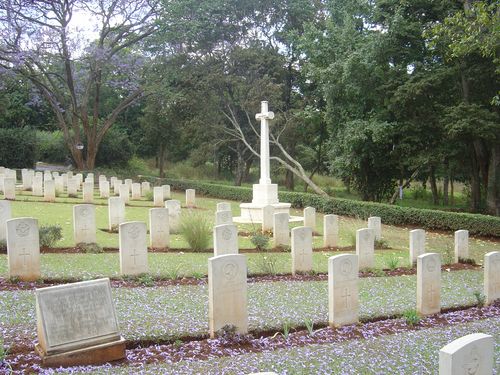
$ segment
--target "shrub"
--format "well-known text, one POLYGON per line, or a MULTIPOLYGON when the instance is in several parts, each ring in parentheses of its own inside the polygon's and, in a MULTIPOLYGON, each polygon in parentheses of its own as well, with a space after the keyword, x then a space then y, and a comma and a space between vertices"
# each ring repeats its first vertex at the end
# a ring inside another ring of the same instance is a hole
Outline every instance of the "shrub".
POLYGON ((256 260, 256 266, 259 271, 259 273, 267 275, 276 275, 277 273, 277 265, 278 259, 276 255, 274 254, 266 253, 262 253, 256 260))
POLYGON ((377 249, 388 249, 390 248, 389 244, 387 240, 383 238, 379 238, 381 239, 375 239, 374 243, 374 247, 377 249))
POLYGON ((62 132, 60 131, 48 132, 50 131, 37 131, 36 134, 37 141, 36 156, 37 160, 53 163, 62 163, 66 162, 67 158, 71 156, 64 139, 62 132))
POLYGON ((484 295, 479 291, 478 292, 477 290, 473 292, 474 297, 476 298, 478 308, 479 307, 483 307, 485 304, 486 299, 484 295))
POLYGON ((89 253, 94 254, 103 253, 104 251, 102 247, 96 243, 80 243, 76 245, 81 251, 85 253, 89 253))
POLYGON ((8 166, 10 168, 33 168, 36 156, 36 139, 35 132, 31 129, 25 128, 21 129, 15 128, 0 128, 0 165, 8 166))
POLYGON ((399 265, 399 260, 397 256, 393 254, 391 254, 391 256, 387 258, 387 265, 390 270, 395 270, 399 265))
POLYGON ((144 196, 145 200, 149 201, 153 201, 154 199, 154 194, 153 190, 149 190, 151 191, 147 191, 144 196))
POLYGON ((114 128, 111 128, 104 137, 99 147, 96 157, 96 165, 103 166, 101 165, 112 166, 124 166, 133 157, 133 146, 126 133, 114 128))
MULTIPOLYGON (((340 215, 365 219, 371 216, 380 216, 384 224, 395 225, 407 225, 416 226, 426 229, 432 229, 452 231, 463 229, 467 229, 471 235, 479 235, 500 237, 500 217, 490 216, 477 214, 448 212, 436 210, 411 208, 372 202, 368 202, 329 197, 323 197, 317 194, 280 191, 279 196, 280 201, 291 203, 293 207, 300 208, 311 206, 316 208, 318 212, 322 212, 326 214, 333 213, 340 215)), ((170 179, 165 179, 160 183, 171 185, 172 189, 181 190, 193 188, 201 195, 210 196, 216 198, 243 201, 252 201, 252 188, 226 186, 201 182, 170 179)))
POLYGON ((39 229, 39 239, 41 247, 48 247, 50 248, 54 246, 56 242, 62 239, 62 227, 58 225, 52 225, 48 226, 41 226, 39 229))
POLYGON ((190 213, 182 218, 180 226, 180 234, 183 235, 192 250, 197 251, 201 251, 205 250, 209 247, 211 234, 211 227, 209 222, 204 216, 193 213, 190 213))
POLYGON ((251 236, 250 240, 255 247, 260 251, 265 250, 268 246, 270 241, 268 236, 264 234, 260 233, 255 233, 251 236))
POLYGON ((415 309, 412 309, 408 310, 403 313, 403 317, 408 325, 412 326, 418 324, 420 320, 420 317, 415 309))
POLYGON ((0 253, 7 253, 7 245, 6 240, 0 240, 0 253))

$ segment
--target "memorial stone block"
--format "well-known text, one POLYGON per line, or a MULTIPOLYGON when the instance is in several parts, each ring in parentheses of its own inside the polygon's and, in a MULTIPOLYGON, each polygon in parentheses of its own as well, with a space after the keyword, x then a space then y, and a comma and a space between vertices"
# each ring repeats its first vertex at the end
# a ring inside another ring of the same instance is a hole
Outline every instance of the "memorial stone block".
POLYGON ((108 229, 111 231, 117 231, 120 224, 125 221, 125 205, 121 197, 112 197, 108 199, 108 214, 109 224, 108 229))
POLYGON ((94 183, 92 182, 84 182, 83 185, 83 202, 86 203, 93 203, 94 197, 94 183))
POLYGON ((213 228, 213 236, 214 256, 217 256, 231 254, 238 254, 238 235, 237 226, 230 224, 224 224, 222 225, 218 225, 213 228))
POLYGON ((6 222, 12 218, 11 208, 11 204, 10 201, 6 200, 0 200, 0 241, 5 241, 6 239, 6 222))
POLYGON ((67 190, 68 197, 77 197, 78 193, 78 178, 74 177, 68 177, 67 190))
POLYGON ((100 176, 99 174, 99 178, 98 180, 99 182, 106 181, 107 181, 107 180, 106 176, 101 174, 100 176))
POLYGON ((10 177, 6 177, 5 179, 4 177, 4 195, 5 199, 11 200, 15 200, 16 195, 15 188, 15 179, 14 179, 10 177))
POLYGON ((214 338, 217 331, 227 325, 235 326, 237 333, 244 334, 248 333, 247 285, 247 271, 246 256, 242 255, 223 255, 208 259, 208 265, 209 313, 209 327, 210 337, 214 338))
POLYGON ((441 308, 440 301, 441 277, 441 264, 440 255, 436 253, 427 253, 417 257, 417 311, 419 314, 424 316, 439 313, 441 308))
POLYGON ((125 204, 128 204, 130 199, 130 191, 129 186, 125 183, 123 184, 121 184, 119 188, 119 197, 123 200, 125 204))
POLYGON ((216 208, 217 206, 216 211, 231 211, 231 204, 227 202, 218 202, 216 208))
POLYGON ((410 264, 413 265, 417 261, 417 257, 425 253, 425 247, 426 235, 425 230, 421 229, 416 229, 409 232, 410 250, 410 264))
POLYGON ((456 375, 460 374, 471 375, 492 375, 494 362, 494 348, 495 342, 493 336, 482 333, 473 333, 457 339, 453 341, 441 349, 439 353, 439 375, 456 375))
POLYGON ((146 196, 146 194, 147 194, 151 191, 151 187, 149 182, 147 181, 145 181, 141 183, 141 194, 142 196, 146 196))
POLYGON ((32 191, 32 195, 35 196, 43 196, 43 177, 41 174, 37 173, 36 173, 33 180, 32 191))
POLYGON ((312 270, 312 228, 303 226, 304 227, 297 227, 292 229, 291 234, 291 244, 292 266, 292 274, 294 275, 298 272, 308 272, 312 270))
POLYGON ((323 229, 323 246, 326 247, 334 247, 334 248, 338 246, 339 230, 339 219, 337 215, 330 214, 324 216, 323 229))
POLYGON ((232 224, 233 224, 232 216, 232 212, 230 211, 217 211, 215 214, 215 225, 232 224))
POLYGON ((171 189, 170 185, 162 185, 163 189, 163 196, 164 200, 172 199, 171 198, 171 189))
POLYGON ((56 194, 55 185, 55 181, 53 180, 45 180, 44 183, 44 196, 43 200, 47 202, 55 202, 56 194))
POLYGON ((168 208, 169 212, 169 216, 170 232, 172 233, 176 233, 178 232, 180 228, 181 218, 181 206, 180 201, 176 200, 168 200, 166 201, 165 202, 165 207, 168 208))
POLYGON ((329 322, 330 326, 336 327, 349 324, 354 324, 358 322, 359 307, 358 290, 358 274, 359 270, 358 263, 358 256, 351 254, 343 254, 330 257, 328 261, 328 279, 329 301, 329 322))
POLYGON ((310 227, 314 233, 315 229, 316 231, 316 209, 313 207, 307 207, 303 210, 304 220, 304 226, 306 227, 310 227))
POLYGON ((275 213, 273 216, 273 237, 274 247, 285 246, 290 246, 290 237, 289 220, 290 218, 287 212, 281 213, 275 213))
POLYGON ((469 247, 468 242, 469 238, 469 234, 468 230, 459 230, 455 232, 454 251, 455 249, 455 262, 458 263, 460 259, 468 259, 469 257, 469 247))
POLYGON ((375 262, 374 249, 374 233, 372 229, 367 228, 363 228, 356 231, 356 255, 358 255, 359 268, 363 269, 366 268, 370 268, 374 267, 375 262))
POLYGON ((191 208, 195 207, 196 206, 195 197, 195 189, 186 189, 185 193, 186 207, 191 208))
POLYGON ((487 305, 492 304, 495 300, 500 299, 500 251, 494 251, 486 254, 484 258, 484 288, 485 302, 487 305))
POLYGON ((114 195, 119 195, 120 186, 122 185, 122 180, 118 179, 115 179, 114 182, 113 187, 113 191, 114 195))
POLYGON ((153 208, 149 210, 150 234, 150 246, 153 248, 165 248, 169 247, 169 242, 170 238, 169 231, 170 233, 169 224, 169 217, 167 208, 153 208))
POLYGON ((267 205, 262 208, 262 232, 269 232, 273 230, 273 217, 275 209, 272 205, 267 205))
POLYGON ((381 218, 379 217, 369 217, 368 220, 368 228, 373 230, 374 232, 375 240, 380 240, 382 237, 382 233, 381 218))
POLYGON ((122 275, 136 275, 148 272, 147 235, 147 230, 146 223, 136 221, 119 224, 119 242, 120 264, 120 271, 122 275))
POLYGON ((36 219, 30 218, 16 218, 7 220, 7 234, 6 238, 7 246, 8 270, 9 278, 16 277, 23 281, 33 281, 40 278, 40 253, 39 240, 38 223, 36 219))
POLYGON ((64 193, 64 177, 62 176, 58 176, 54 178, 55 192, 56 194, 60 194, 64 193))
POLYGON ((103 198, 109 198, 110 196, 110 185, 109 181, 104 180, 99 182, 99 187, 100 197, 103 198))
POLYGON ((75 244, 81 244, 79 243, 89 244, 96 243, 96 231, 95 210, 95 206, 90 204, 82 204, 73 206, 73 215, 74 237, 75 244))
POLYGON ((140 200, 141 196, 141 184, 139 183, 133 183, 131 187, 131 193, 132 197, 130 197, 134 200, 140 200))
POLYGON ((153 202, 155 207, 164 207, 164 191, 163 187, 159 186, 161 187, 154 187, 153 190, 153 196, 154 202, 153 202))

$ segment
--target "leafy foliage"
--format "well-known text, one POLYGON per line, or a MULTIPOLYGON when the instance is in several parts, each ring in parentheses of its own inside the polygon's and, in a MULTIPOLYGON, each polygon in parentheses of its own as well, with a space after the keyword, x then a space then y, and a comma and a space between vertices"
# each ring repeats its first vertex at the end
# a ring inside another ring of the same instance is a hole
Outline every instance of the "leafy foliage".
POLYGON ((211 227, 209 222, 205 216, 199 215, 195 213, 190 213, 183 216, 181 221, 180 228, 180 233, 186 240, 193 251, 201 251, 205 250, 209 248, 211 236, 211 227))
POLYGON ((33 168, 35 162, 36 152, 36 139, 34 131, 28 128, 18 129, 0 129, 0 164, 12 168, 33 168))
POLYGON ((46 247, 50 248, 54 246, 58 241, 62 239, 62 227, 58 225, 49 225, 45 226, 41 226, 39 229, 39 239, 41 247, 46 247))

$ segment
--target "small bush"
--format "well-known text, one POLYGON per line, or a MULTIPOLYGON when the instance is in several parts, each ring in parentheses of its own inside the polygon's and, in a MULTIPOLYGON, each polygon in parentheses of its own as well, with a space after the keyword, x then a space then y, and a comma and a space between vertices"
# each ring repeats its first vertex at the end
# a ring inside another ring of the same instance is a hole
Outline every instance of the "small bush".
POLYGON ((0 128, 0 165, 8 166, 10 168, 33 168, 36 156, 36 138, 35 133, 32 129, 26 128, 21 129, 15 128, 0 128))
POLYGON ((183 235, 192 250, 197 251, 202 251, 208 249, 210 244, 211 234, 212 229, 210 224, 207 219, 203 216, 195 213, 190 213, 182 218, 180 226, 180 234, 183 235))
POLYGON ((151 191, 147 191, 144 196, 145 200, 149 201, 153 201, 154 199, 154 194, 153 190, 149 190, 151 191))
POLYGON ((258 232, 251 235, 250 239, 251 243, 260 251, 262 251, 266 249, 269 245, 270 240, 268 236, 264 234, 258 232))
POLYGON ((58 225, 52 225, 48 226, 41 226, 39 229, 39 239, 41 247, 50 247, 48 248, 54 247, 55 244, 62 239, 62 227, 58 225))
POLYGON ((267 275, 276 275, 277 273, 277 265, 278 259, 276 255, 268 253, 263 253, 265 254, 260 254, 256 261, 256 266, 259 272, 259 273, 267 275))
POLYGON ((486 298, 481 292, 476 290, 476 291, 473 292, 474 297, 476 298, 478 308, 479 307, 483 307, 485 304, 486 298))
POLYGON ((7 253, 7 245, 6 240, 1 240, 0 243, 0 253, 7 253))
POLYGON ((391 269, 389 270, 394 270, 398 268, 399 264, 399 259, 396 255, 392 254, 391 256, 387 258, 387 268, 391 269))
POLYGON ((474 259, 470 258, 463 258, 459 257, 458 262, 464 264, 476 265, 476 261, 474 259))
POLYGON ((36 153, 37 160, 52 163, 65 163, 68 157, 70 157, 70 152, 65 142, 63 135, 61 131, 56 131, 52 132, 46 131, 36 131, 37 144, 37 148, 36 153))
POLYGON ((104 251, 102 247, 96 243, 79 243, 81 244, 77 244, 77 246, 81 251, 85 253, 89 253, 94 254, 103 253, 104 251))
POLYGON ((377 249, 388 249, 390 248, 389 244, 387 240, 383 238, 379 238, 381 239, 375 239, 374 243, 374 247, 377 249))
POLYGON ((446 245, 445 249, 444 250, 442 260, 443 258, 443 264, 445 265, 449 265, 454 263, 454 249, 450 246, 452 245, 446 245))
POLYGON ((145 286, 150 287, 154 286, 154 280, 152 276, 149 274, 145 273, 143 274, 142 274, 137 277, 137 281, 142 285, 145 286))
POLYGON ((123 132, 118 129, 112 127, 105 135, 99 147, 96 157, 96 165, 103 166, 103 165, 110 166, 125 166, 132 158, 134 151, 133 146, 126 133, 123 132))
POLYGON ((415 309, 412 309, 408 310, 403 313, 403 317, 408 325, 413 326, 419 323, 421 318, 420 317, 415 309))

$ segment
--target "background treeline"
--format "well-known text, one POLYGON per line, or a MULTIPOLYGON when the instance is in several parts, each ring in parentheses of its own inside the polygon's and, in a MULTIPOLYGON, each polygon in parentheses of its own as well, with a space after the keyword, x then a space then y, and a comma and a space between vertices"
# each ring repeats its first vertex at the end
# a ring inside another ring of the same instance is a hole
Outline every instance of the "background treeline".
MULTIPOLYGON (((200 2, 191 0, 166 0, 155 3, 155 32, 120 53, 141 56, 147 61, 140 67, 139 81, 144 91, 141 100, 122 111, 100 145, 95 165, 124 164, 134 155, 155 160, 161 176, 165 175, 166 165, 187 160, 191 166, 208 170, 213 178, 230 178, 236 186, 254 179, 250 176, 258 166, 258 158, 244 143, 257 147, 258 138, 252 127, 261 100, 268 100, 276 116, 271 128, 277 142, 270 153, 280 156, 280 145, 301 164, 309 177, 320 174, 334 176, 365 200, 395 202, 399 185, 406 187, 424 182, 429 186, 434 204, 448 205, 454 180, 465 184, 471 211, 500 214, 500 118, 499 79, 500 13, 498 1, 403 0, 213 0, 200 2)), ((31 80, 16 76, 3 78, 0 94, 0 126, 4 132, 29 128, 37 131, 17 137, 21 145, 15 146, 2 135, 0 149, 9 141, 9 149, 25 150, 28 155, 23 163, 5 161, 11 152, 0 153, 0 163, 15 167, 36 159, 60 163, 72 156, 52 110, 45 101, 35 100, 31 80)), ((121 100, 120 91, 105 90, 99 106, 103 113, 121 100)), ((284 180, 279 181, 292 191, 299 180, 290 169, 278 169, 284 180)))

